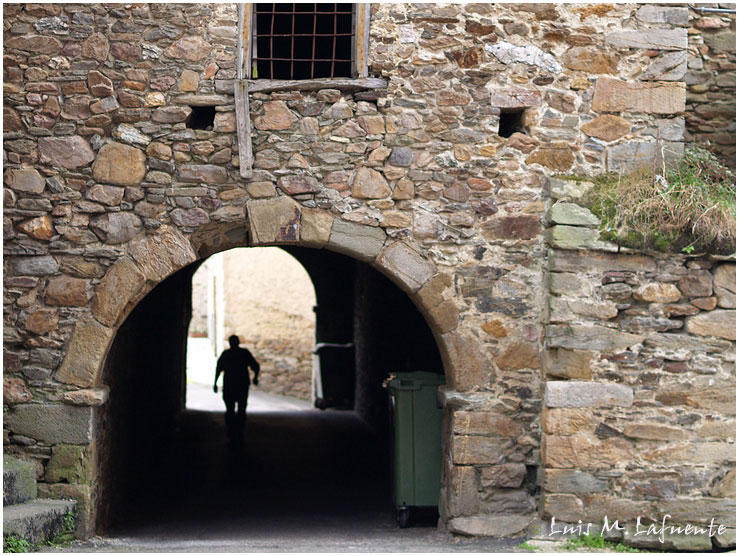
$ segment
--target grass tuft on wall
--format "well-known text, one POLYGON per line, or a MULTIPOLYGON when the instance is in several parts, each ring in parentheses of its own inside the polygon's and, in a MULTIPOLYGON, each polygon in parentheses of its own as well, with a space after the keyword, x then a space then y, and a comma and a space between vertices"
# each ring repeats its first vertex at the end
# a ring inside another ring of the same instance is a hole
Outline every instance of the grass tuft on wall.
POLYGON ((654 168, 627 175, 608 174, 598 177, 588 200, 591 211, 600 218, 603 238, 632 249, 693 253, 732 254, 736 247, 736 182, 734 173, 705 148, 694 144, 687 146, 679 165, 671 169, 654 168))

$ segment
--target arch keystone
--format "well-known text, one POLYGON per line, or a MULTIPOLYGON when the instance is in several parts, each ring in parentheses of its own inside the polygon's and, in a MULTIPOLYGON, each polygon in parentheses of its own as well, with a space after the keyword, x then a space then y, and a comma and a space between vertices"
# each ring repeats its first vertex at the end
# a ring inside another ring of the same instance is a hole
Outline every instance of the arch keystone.
POLYGON ((126 307, 131 301, 135 300, 142 291, 147 279, 132 259, 125 257, 110 268, 97 287, 96 295, 92 305, 93 316, 104 325, 112 326, 116 323, 126 307))
POLYGON ((326 245, 329 241, 334 220, 333 216, 329 211, 318 209, 303 209, 301 220, 301 245, 308 247, 320 248, 326 245))
POLYGON ((90 388, 95 386, 97 381, 99 368, 106 355, 107 348, 114 334, 114 330, 92 319, 77 322, 65 355, 55 378, 62 383, 71 384, 83 388, 90 388))

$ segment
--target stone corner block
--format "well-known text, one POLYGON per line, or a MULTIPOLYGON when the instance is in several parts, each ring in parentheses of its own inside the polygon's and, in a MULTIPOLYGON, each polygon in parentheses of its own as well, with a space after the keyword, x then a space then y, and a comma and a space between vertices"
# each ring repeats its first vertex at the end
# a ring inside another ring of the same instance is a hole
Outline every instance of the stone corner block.
POLYGON ((633 405, 633 390, 626 386, 617 384, 582 381, 548 381, 545 386, 545 406, 551 408, 575 408, 609 406, 616 406, 629 407, 633 405))
POLYGON ((574 200, 578 200, 583 198, 595 187, 594 183, 586 181, 580 181, 550 178, 549 183, 550 194, 553 199, 558 200, 563 199, 574 200))
POLYGON ((23 404, 10 409, 4 416, 5 426, 14 433, 33 438, 39 441, 54 444, 60 443, 71 444, 88 444, 92 442, 93 434, 93 407, 73 406, 62 404, 23 404))
POLYGON ((94 529, 91 525, 92 517, 92 489, 89 485, 83 484, 71 484, 63 483, 51 484, 43 483, 39 485, 39 496, 44 498, 59 499, 70 499, 76 501, 77 524, 76 537, 83 539, 94 533, 94 529))
POLYGON ((137 299, 144 289, 146 278, 132 259, 126 257, 120 260, 109 269, 97 287, 96 295, 93 301, 92 308, 93 316, 104 325, 113 326, 120 318, 129 304, 137 299))
POLYGON ((340 219, 335 219, 331 231, 326 247, 331 250, 357 259, 363 262, 369 262, 375 260, 385 244, 386 234, 382 228, 363 225, 345 221, 340 219))
POLYGON ((600 219, 596 216, 588 209, 577 204, 566 202, 558 202, 551 206, 548 215, 548 220, 553 223, 572 226, 591 227, 600 225, 600 219))
POLYGON ((296 243, 300 241, 301 223, 301 207, 289 197, 281 196, 276 198, 252 200, 247 203, 247 207, 250 235, 250 245, 254 246, 296 243))
POLYGON ((622 332, 616 329, 598 326, 570 325, 547 325, 547 348, 561 348, 612 352, 619 351, 641 344, 645 338, 641 335, 622 332))
POLYGON ((551 247, 556 249, 573 250, 594 250, 610 252, 618 252, 618 246, 610 242, 600 240, 600 232, 596 229, 567 225, 555 225, 547 230, 546 234, 548 242, 551 247))
POLYGON ((114 331, 93 319, 77 322, 70 342, 67 348, 66 355, 56 375, 57 380, 66 384, 71 384, 83 388, 88 388, 97 385, 98 373, 106 354, 109 343, 113 336, 114 331))
POLYGON ((423 256, 415 249, 405 241, 396 241, 382 250, 372 266, 377 268, 387 275, 407 293, 416 293, 435 273, 436 269, 434 264, 423 256))

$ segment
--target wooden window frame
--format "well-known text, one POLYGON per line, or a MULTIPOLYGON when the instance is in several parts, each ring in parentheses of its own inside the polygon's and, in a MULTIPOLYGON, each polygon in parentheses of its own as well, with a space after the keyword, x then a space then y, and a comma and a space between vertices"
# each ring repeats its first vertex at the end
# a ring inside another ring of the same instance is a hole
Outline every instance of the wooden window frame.
POLYGON ((280 82, 284 84, 300 83, 320 85, 322 83, 330 83, 336 81, 345 81, 353 79, 364 79, 368 77, 367 59, 368 49, 370 13, 370 4, 366 3, 356 4, 353 25, 354 39, 352 43, 352 54, 353 61, 352 76, 348 78, 322 78, 298 80, 252 79, 252 53, 256 39, 255 24, 256 11, 252 3, 241 3, 238 8, 239 21, 237 73, 239 80, 250 80, 249 90, 253 91, 260 88, 260 86, 270 89, 272 84, 280 82))

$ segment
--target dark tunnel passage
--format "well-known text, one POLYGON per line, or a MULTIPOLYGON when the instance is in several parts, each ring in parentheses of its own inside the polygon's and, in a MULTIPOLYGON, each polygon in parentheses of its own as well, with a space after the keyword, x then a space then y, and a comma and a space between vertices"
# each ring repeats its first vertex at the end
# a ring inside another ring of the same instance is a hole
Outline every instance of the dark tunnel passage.
MULTIPOLYGON (((238 449, 229 449, 221 413, 185 410, 185 363, 193 275, 199 263, 192 264, 163 281, 136 306, 119 329, 106 360, 102 378, 111 391, 109 401, 100 411, 97 446, 98 485, 95 500, 98 533, 140 536, 154 535, 163 527, 176 536, 201 539, 286 534, 293 529, 321 533, 327 526, 349 531, 357 527, 396 528, 389 446, 388 400, 382 382, 390 373, 421 370, 443 374, 442 362, 431 331, 415 305, 390 280, 366 264, 329 251, 294 247, 283 247, 307 269, 316 290, 316 343, 354 344, 353 359, 325 358, 331 389, 339 394, 348 410, 335 409, 248 414, 244 444, 238 449)), ((435 517, 425 524, 435 526, 435 517)))

